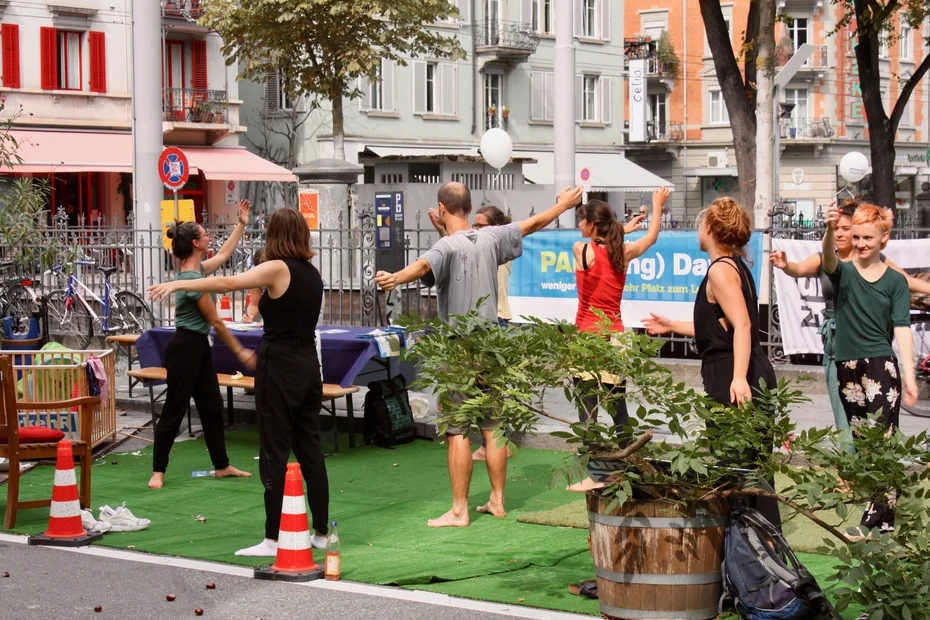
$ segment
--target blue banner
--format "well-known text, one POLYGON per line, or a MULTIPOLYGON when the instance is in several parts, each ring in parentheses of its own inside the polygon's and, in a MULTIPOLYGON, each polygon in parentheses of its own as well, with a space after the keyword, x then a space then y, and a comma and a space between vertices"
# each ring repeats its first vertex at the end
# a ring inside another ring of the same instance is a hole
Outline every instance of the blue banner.
MULTIPOLYGON (((642 256, 629 262, 623 302, 664 302, 692 304, 710 263, 708 255, 699 249, 697 231, 662 231, 656 243, 642 256)), ((544 230, 525 238, 523 256, 514 262, 509 288, 510 298, 549 298, 564 310, 556 313, 567 319, 570 312, 567 300, 577 299, 576 282, 572 244, 582 239, 579 230, 544 230)), ((751 270, 757 285, 760 281, 763 257, 762 232, 755 232, 746 248, 751 270)), ((645 233, 637 232, 627 236, 627 243, 639 238, 645 233)), ((549 315, 545 307, 537 311, 549 315)), ((683 308, 673 314, 681 314, 683 308)))

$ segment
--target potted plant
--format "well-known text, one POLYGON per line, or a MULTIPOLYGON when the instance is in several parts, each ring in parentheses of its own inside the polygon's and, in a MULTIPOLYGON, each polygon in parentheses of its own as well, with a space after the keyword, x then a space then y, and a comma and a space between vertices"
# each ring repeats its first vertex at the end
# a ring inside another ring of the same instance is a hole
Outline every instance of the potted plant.
POLYGON ((510 113, 510 109, 507 107, 502 107, 501 112, 502 118, 506 119, 508 118, 510 113))
POLYGON ((670 38, 669 34, 667 30, 663 30, 659 38, 656 48, 656 56, 661 65, 662 73, 671 77, 676 80, 679 76, 680 62, 670 38))
POLYGON ((838 610, 859 602, 874 616, 906 619, 930 602, 930 509, 922 502, 930 472, 923 464, 930 461, 925 432, 912 437, 888 433, 868 422, 859 432, 857 454, 844 449, 851 437, 828 429, 797 430, 788 413, 806 398, 794 384, 783 381, 740 409, 710 402, 704 395, 686 387, 654 359, 664 342, 645 335, 609 332, 606 320, 601 334, 578 332, 573 324, 534 320, 520 328, 492 329, 473 312, 445 323, 412 316, 401 318, 401 324, 428 330, 407 354, 418 364, 417 388, 435 391, 441 411, 438 421, 440 434, 452 425, 478 432, 489 410, 500 423, 497 438, 518 449, 502 431, 508 426, 516 436, 533 430, 540 416, 553 417, 540 406, 542 390, 561 387, 572 403, 596 394, 602 407, 610 411, 612 399, 625 398, 630 405, 630 423, 622 429, 602 422, 565 420, 570 430, 554 433, 576 448, 565 466, 566 479, 576 481, 589 473, 606 484, 604 488, 587 495, 592 551, 597 572, 602 612, 630 608, 633 600, 643 609, 668 611, 668 617, 714 617, 717 610, 694 602, 718 599, 723 537, 730 502, 735 496, 768 496, 818 524, 832 540, 822 550, 839 558, 833 577, 846 585, 833 591, 838 610), (856 541, 829 522, 823 511, 845 518, 849 506, 884 496, 889 488, 898 488, 898 525, 895 532, 856 541), (631 574, 649 579, 648 601, 627 578, 631 574), (778 494, 766 482, 778 473, 793 483, 778 494), (626 380, 625 395, 611 389, 620 376, 626 380), (784 445, 790 450, 773 452, 772 447, 784 445), (660 430, 669 434, 656 440, 660 430))
POLYGON ((488 107, 488 114, 489 116, 493 116, 495 115, 497 111, 497 107, 494 105, 492 105, 488 107))

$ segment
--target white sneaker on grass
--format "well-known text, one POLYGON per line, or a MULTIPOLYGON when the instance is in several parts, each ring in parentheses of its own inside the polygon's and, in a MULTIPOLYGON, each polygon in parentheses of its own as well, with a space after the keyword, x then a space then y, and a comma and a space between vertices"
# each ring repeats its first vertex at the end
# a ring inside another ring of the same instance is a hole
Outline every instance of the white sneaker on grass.
POLYGON ((315 533, 311 535, 311 545, 313 548, 326 550, 327 545, 327 541, 326 537, 317 535, 315 533))
POLYGON ((111 526, 110 531, 117 532, 121 532, 138 531, 146 529, 151 523, 150 519, 139 518, 135 517, 126 507, 126 502, 123 502, 121 506, 115 509, 115 510, 107 505, 100 507, 100 521, 107 522, 111 526))
POLYGON ((105 521, 100 521, 95 519, 90 509, 83 509, 81 515, 83 528, 88 532, 93 533, 107 533, 112 527, 110 523, 105 521))
POLYGON ((259 557, 276 557, 278 546, 277 541, 265 538, 263 541, 251 547, 238 550, 235 553, 236 556, 259 557))

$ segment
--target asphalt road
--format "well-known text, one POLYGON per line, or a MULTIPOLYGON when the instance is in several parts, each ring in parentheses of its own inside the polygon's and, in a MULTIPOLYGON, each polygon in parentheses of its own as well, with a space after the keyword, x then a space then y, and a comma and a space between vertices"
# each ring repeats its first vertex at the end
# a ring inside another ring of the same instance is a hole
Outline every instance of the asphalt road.
POLYGON ((204 609, 203 618, 247 620, 298 619, 307 618, 333 620, 368 618, 383 620, 445 620, 527 618, 550 620, 570 620, 590 617, 466 600, 436 594, 345 582, 316 581, 308 585, 254 580, 247 568, 100 548, 86 548, 79 552, 25 545, 23 537, 0 534, 0 617, 4 620, 52 620, 78 618, 131 620, 196 618, 195 609, 204 609), (206 583, 216 583, 216 589, 206 590, 206 583), (168 593, 175 596, 174 602, 166 600, 168 593))

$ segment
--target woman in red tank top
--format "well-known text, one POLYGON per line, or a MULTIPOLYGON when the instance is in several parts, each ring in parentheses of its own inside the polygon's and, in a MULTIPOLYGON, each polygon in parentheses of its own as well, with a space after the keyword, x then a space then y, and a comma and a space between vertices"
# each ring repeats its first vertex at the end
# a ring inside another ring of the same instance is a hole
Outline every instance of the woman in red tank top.
MULTIPOLYGON (((629 243, 624 243, 624 233, 637 229, 638 223, 633 225, 626 231, 606 202, 598 200, 590 201, 578 209, 580 231, 585 240, 577 242, 573 247, 579 304, 576 316, 576 325, 581 332, 600 332, 599 319, 591 308, 602 311, 612 322, 611 331, 624 332, 620 311, 628 262, 644 254, 657 240, 661 223, 662 212, 670 194, 669 189, 661 188, 653 192, 653 209, 647 232, 643 237, 629 243)), ((581 423, 585 422, 589 416, 597 417, 598 397, 593 395, 580 398, 576 405, 581 423)), ((616 426, 627 425, 628 415, 625 400, 615 400, 610 413, 616 426)), ((568 486, 568 490, 581 492, 605 486, 589 478, 581 482, 568 486)), ((625 381, 619 377, 610 377, 607 384, 620 393, 625 393, 625 381)), ((576 385, 580 384, 584 393, 585 378, 576 378, 576 385)), ((588 379, 593 387, 595 381, 588 379)))

